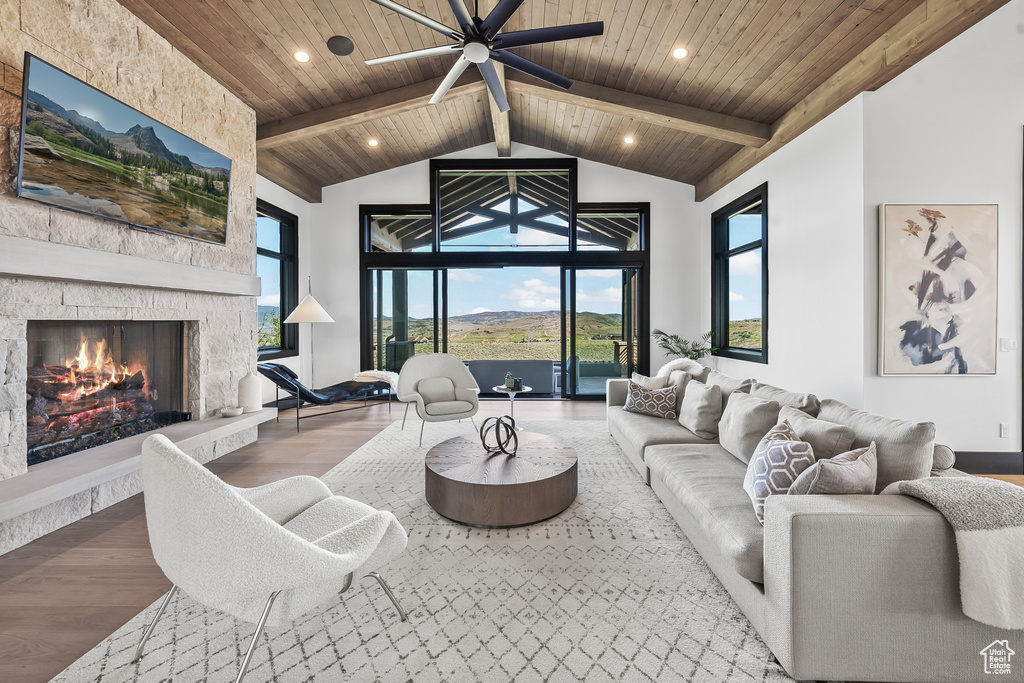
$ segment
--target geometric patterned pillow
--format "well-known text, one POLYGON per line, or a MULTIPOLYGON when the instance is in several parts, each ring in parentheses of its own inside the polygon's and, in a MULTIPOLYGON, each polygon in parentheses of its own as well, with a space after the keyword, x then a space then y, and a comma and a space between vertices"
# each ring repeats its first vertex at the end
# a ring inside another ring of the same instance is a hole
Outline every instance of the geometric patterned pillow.
POLYGON ((674 386, 655 390, 649 390, 631 380, 628 385, 628 393, 624 407, 626 411, 674 420, 677 416, 676 407, 676 395, 674 386))
POLYGON ((771 429, 758 444, 748 464, 743 486, 753 504, 756 517, 760 523, 764 525, 764 501, 771 495, 786 494, 793 483, 802 472, 814 464, 815 458, 812 448, 808 443, 799 440, 788 421, 783 421, 771 429))

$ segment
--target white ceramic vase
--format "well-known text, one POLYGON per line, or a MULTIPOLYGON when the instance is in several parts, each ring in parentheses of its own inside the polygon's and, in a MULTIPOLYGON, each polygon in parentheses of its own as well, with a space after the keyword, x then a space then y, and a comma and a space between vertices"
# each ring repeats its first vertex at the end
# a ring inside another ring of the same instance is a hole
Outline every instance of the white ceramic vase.
POLYGON ((238 406, 243 408, 244 413, 256 412, 261 409, 262 405, 261 396, 261 389, 258 376, 254 372, 250 372, 238 381, 238 406))

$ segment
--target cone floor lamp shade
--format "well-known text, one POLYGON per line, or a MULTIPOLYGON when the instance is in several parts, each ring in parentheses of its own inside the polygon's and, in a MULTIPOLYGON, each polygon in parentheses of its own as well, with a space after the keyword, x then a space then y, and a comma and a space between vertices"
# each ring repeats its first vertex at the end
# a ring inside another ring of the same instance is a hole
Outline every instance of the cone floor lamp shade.
MULTIPOLYGON (((307 283, 307 294, 298 305, 283 322, 284 324, 297 323, 334 323, 334 320, 316 300, 311 293, 311 277, 307 283)), ((314 356, 312 342, 312 331, 310 327, 311 375, 310 386, 315 387, 314 356)))

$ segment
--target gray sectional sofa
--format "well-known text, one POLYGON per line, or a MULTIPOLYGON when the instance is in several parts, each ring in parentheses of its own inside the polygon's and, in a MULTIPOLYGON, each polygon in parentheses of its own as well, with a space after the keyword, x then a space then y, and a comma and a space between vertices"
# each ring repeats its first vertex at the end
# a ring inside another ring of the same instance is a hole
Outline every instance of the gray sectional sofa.
MULTIPOLYGON (((1009 639, 1010 646, 1024 645, 1024 633, 991 627, 969 619, 960 611, 958 558, 952 528, 933 507, 903 495, 777 495, 767 498, 763 528, 742 485, 747 464, 715 439, 701 438, 673 420, 624 411, 628 380, 607 381, 608 430, 738 604, 786 671, 797 680, 964 682, 992 680, 979 653, 995 640, 1009 639)), ((875 415, 838 403, 750 382, 740 389, 794 407, 798 404, 819 421, 808 425, 834 429, 829 423, 852 427, 855 447, 876 441, 880 488, 891 481, 924 476, 968 476, 953 470, 954 455, 947 447, 934 445, 934 426, 929 423, 910 423, 875 415)), ((680 368, 706 382, 715 381, 703 366, 674 361, 658 372, 665 375, 680 368)), ((1023 661, 1001 680, 1024 681, 1023 661)), ((721 376, 717 381, 735 388, 737 381, 721 376)))

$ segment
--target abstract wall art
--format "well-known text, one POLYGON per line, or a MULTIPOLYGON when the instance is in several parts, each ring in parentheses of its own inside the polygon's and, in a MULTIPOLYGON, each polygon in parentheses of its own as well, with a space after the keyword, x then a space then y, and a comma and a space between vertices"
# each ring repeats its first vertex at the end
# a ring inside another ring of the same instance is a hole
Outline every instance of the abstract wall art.
POLYGON ((882 375, 975 375, 996 374, 997 306, 998 205, 888 205, 880 206, 879 265, 879 370, 882 375))

